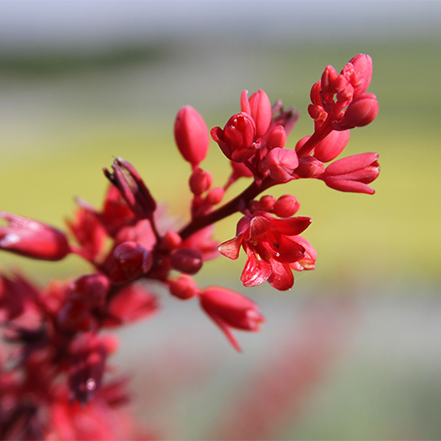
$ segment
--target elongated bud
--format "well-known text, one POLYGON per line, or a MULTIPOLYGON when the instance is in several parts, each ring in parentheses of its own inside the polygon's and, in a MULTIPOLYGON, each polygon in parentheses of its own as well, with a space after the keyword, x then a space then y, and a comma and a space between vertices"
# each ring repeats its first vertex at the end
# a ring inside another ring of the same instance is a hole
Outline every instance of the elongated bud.
POLYGON ((174 129, 174 135, 177 146, 184 159, 194 167, 198 166, 205 158, 207 154, 209 146, 209 136, 207 127, 203 118, 192 106, 184 106, 178 112, 175 120, 174 129))
POLYGON ((343 158, 329 165, 320 179, 322 179, 328 187, 341 191, 348 192, 353 192, 370 194, 374 194, 374 189, 367 185, 378 177, 380 171, 380 167, 378 163, 378 153, 364 153, 343 158))
POLYGON ((277 147, 282 148, 285 146, 287 138, 286 133, 283 127, 283 126, 280 125, 275 127, 268 133, 268 135, 266 138, 266 144, 265 144, 268 149, 272 149, 277 147))
POLYGON ((0 226, 0 249, 12 252, 23 256, 41 260, 55 261, 60 260, 70 253, 70 248, 64 233, 57 229, 48 225, 29 219, 5 212, 0 212, 0 217, 8 222, 8 226, 0 226))
POLYGON ((175 269, 181 272, 189 274, 196 274, 201 268, 203 264, 203 258, 202 254, 199 250, 192 248, 181 248, 171 255, 170 260, 171 266, 175 269))
POLYGON ((205 202, 209 205, 213 206, 219 204, 222 200, 224 196, 225 192, 223 188, 221 187, 216 187, 211 190, 210 190, 205 199, 205 202))
POLYGON ((373 66, 372 58, 366 54, 358 54, 350 60, 349 64, 352 64, 355 75, 351 76, 351 82, 354 88, 354 99, 356 98, 367 90, 372 78, 373 66))
POLYGON ((314 157, 323 162, 329 162, 336 158, 343 151, 347 144, 349 140, 350 136, 350 130, 339 131, 334 130, 329 134, 322 140, 318 143, 314 149, 314 157))
POLYGON ((241 95, 241 111, 251 115, 256 125, 256 136, 260 137, 265 134, 269 127, 270 126, 272 113, 271 104, 268 96, 262 89, 252 94, 248 100, 247 95, 248 91, 244 90, 241 95))
POLYGON ((351 103, 346 110, 344 117, 344 122, 352 127, 361 127, 367 125, 373 121, 377 115, 379 109, 379 105, 375 95, 370 93, 368 94, 363 94, 356 100, 351 103))

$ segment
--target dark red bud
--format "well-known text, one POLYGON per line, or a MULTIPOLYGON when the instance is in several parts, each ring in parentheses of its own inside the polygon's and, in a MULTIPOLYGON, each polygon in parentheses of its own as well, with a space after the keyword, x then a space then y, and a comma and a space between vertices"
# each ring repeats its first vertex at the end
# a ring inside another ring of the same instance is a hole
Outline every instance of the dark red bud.
POLYGON ((171 266, 175 269, 181 272, 189 274, 196 274, 201 268, 203 264, 203 257, 201 252, 193 248, 181 248, 171 255, 170 260, 171 266))
POLYGON ((195 282, 190 276, 183 274, 176 280, 169 281, 169 285, 170 293, 174 296, 182 300, 186 300, 191 298, 197 295, 198 291, 197 286, 195 282))

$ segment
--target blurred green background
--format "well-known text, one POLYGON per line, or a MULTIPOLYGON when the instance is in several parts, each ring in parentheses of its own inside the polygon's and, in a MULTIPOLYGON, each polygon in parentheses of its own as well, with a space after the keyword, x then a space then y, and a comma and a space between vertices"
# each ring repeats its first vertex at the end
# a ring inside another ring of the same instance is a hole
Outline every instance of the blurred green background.
MULTIPOLYGON (((248 376, 241 364, 252 372, 255 365, 265 366, 266 352, 291 329, 305 310, 325 301, 335 306, 349 302, 358 313, 349 330, 342 333, 346 350, 324 375, 327 381, 304 398, 308 405, 301 418, 288 417, 268 439, 437 439, 441 437, 441 374, 440 219, 441 164, 440 129, 441 8, 439 2, 194 1, 170 2, 139 2, 1 2, 0 7, 0 130, 0 209, 61 226, 74 210, 74 195, 100 207, 107 183, 100 169, 111 165, 112 156, 120 156, 136 165, 157 200, 165 202, 171 215, 185 220, 190 195, 182 181, 188 179, 190 168, 180 157, 174 145, 172 128, 175 114, 182 105, 191 104, 203 115, 209 127, 223 126, 231 114, 238 112, 240 91, 264 89, 273 102, 281 97, 286 107, 294 105, 302 114, 287 144, 293 148, 298 139, 311 133, 312 123, 307 114, 310 88, 329 63, 339 70, 358 52, 371 54, 375 71, 369 91, 376 94, 381 106, 378 117, 370 126, 354 130, 345 153, 379 152, 382 170, 373 196, 341 193, 328 189, 322 182, 302 181, 275 188, 271 195, 294 194, 301 202, 300 215, 312 217, 313 223, 304 235, 318 250, 317 270, 299 276, 291 293, 277 293, 268 286, 246 291, 238 285, 242 265, 221 258, 206 265, 198 278, 200 285, 222 283, 259 301, 268 320, 261 334, 239 337, 246 351, 242 356, 234 354, 194 305, 178 304, 164 296, 164 316, 122 332, 121 365, 139 357, 148 363, 155 349, 175 341, 190 325, 195 328, 178 348, 203 359, 202 348, 218 361, 205 394, 187 390, 159 420, 174 417, 174 429, 166 435, 173 439, 205 439, 222 403, 235 398, 218 391, 248 376), (145 360, 139 354, 145 340, 145 360)), ((50 265, 0 253, 1 268, 19 267, 42 285, 52 278, 77 275, 90 270, 75 257, 50 265)), ((216 185, 222 185, 229 168, 214 142, 203 167, 213 173, 216 185)), ((238 217, 219 224, 215 236, 222 241, 232 237, 238 217)), ((141 405, 138 411, 147 427, 151 422, 141 405)), ((239 183, 229 192, 231 196, 245 183, 239 183)))

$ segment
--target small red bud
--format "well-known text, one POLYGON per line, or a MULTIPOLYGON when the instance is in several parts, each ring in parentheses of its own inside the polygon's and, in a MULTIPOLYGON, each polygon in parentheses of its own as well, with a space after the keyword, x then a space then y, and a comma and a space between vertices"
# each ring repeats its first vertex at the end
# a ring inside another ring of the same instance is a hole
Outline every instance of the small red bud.
POLYGON ((300 207, 300 204, 295 196, 289 195, 284 195, 279 197, 275 203, 273 209, 273 213, 277 216, 283 218, 291 217, 297 212, 300 207))
POLYGON ((205 200, 207 204, 212 206, 216 205, 221 202, 224 196, 225 192, 223 188, 221 187, 216 187, 211 190, 210 190, 205 199, 205 200))
POLYGON ((313 178, 320 175, 324 172, 324 166, 322 162, 315 158, 311 156, 305 156, 299 159, 299 166, 294 170, 294 174, 301 178, 313 178))
POLYGON ((213 179, 210 173, 201 169, 202 168, 197 167, 193 171, 191 176, 189 182, 190 189, 195 196, 199 196, 210 188, 212 184, 213 179))
POLYGON ((198 291, 197 286, 195 282, 190 276, 183 274, 176 280, 169 281, 169 285, 170 293, 174 296, 182 300, 186 300, 191 298, 197 295, 198 291))
POLYGON ((273 208, 276 201, 275 197, 270 195, 266 195, 261 197, 259 202, 260 204, 260 211, 262 211, 271 212, 273 208))

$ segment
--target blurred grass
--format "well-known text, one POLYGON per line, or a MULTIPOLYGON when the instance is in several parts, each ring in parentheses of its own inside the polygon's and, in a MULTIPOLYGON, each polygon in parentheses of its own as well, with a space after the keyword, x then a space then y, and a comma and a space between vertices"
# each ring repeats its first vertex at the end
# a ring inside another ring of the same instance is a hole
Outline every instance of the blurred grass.
MULTIPOLYGON (((223 126, 229 115, 238 111, 239 92, 245 87, 252 91, 262 87, 273 100, 282 98, 286 106, 293 104, 303 113, 288 143, 292 148, 298 139, 310 133, 312 124, 306 112, 310 87, 320 76, 326 64, 333 64, 338 70, 356 53, 367 51, 374 59, 374 74, 370 89, 380 100, 380 112, 376 121, 368 127, 354 130, 346 155, 373 151, 380 152, 381 175, 373 185, 377 191, 373 197, 333 192, 320 182, 300 181, 274 189, 269 193, 277 195, 289 192, 297 196, 301 203, 300 214, 313 217, 313 223, 305 235, 317 248, 320 257, 313 281, 324 284, 416 280, 439 282, 439 255, 441 236, 438 232, 441 209, 437 199, 441 188, 438 107, 441 96, 438 77, 441 45, 438 40, 399 40, 310 45, 281 44, 276 47, 243 47, 219 53, 217 41, 177 42, 169 46, 133 48, 97 56, 72 57, 32 59, 0 58, 0 70, 5 77, 0 92, 6 98, 0 112, 6 124, 0 147, 2 158, 0 166, 0 205, 2 209, 63 227, 63 218, 72 216, 74 195, 99 206, 107 184, 101 172, 103 166, 110 166, 113 155, 123 157, 136 165, 155 197, 169 205, 171 214, 184 218, 190 197, 184 184, 190 172, 175 150, 172 132, 174 114, 181 105, 194 104, 210 125, 223 126), (227 61, 227 70, 239 73, 230 77, 220 68, 227 61), (257 54, 260 71, 246 68, 255 63, 257 54), (213 65, 215 57, 220 65, 213 65)), ((53 266, 0 253, 0 265, 16 263, 42 280, 50 279, 52 273, 62 276, 85 269, 75 256, 53 266)), ((214 144, 203 166, 214 174, 216 185, 222 185, 227 165, 214 144)), ((207 276, 220 267, 238 278, 241 269, 237 263, 221 259, 207 266, 207 276)), ((217 238, 225 240, 234 234, 236 218, 218 225, 217 238)))

